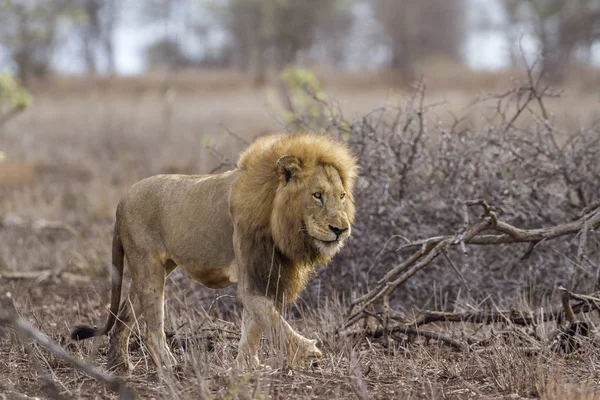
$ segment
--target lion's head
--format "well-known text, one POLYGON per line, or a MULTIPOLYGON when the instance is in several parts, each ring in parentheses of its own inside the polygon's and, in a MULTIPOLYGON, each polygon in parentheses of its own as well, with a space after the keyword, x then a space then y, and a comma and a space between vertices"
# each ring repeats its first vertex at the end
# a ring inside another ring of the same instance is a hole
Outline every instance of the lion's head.
MULTIPOLYGON (((356 161, 345 144, 324 135, 301 133, 303 134, 269 136, 256 140, 241 156, 237 166, 246 173, 240 179, 232 201, 238 209, 245 235, 252 236, 252 249, 247 249, 254 257, 254 269, 260 269, 262 264, 272 265, 274 257, 276 263, 286 264, 284 258, 290 261, 281 276, 283 287, 290 288, 288 296, 293 297, 304 287, 315 263, 326 264, 340 249, 350 234, 355 212, 352 190, 357 173, 356 161)), ((259 290, 269 283, 258 282, 259 290)), ((260 281, 264 274, 256 273, 256 279, 260 281)))
POLYGON ((305 162, 293 155, 285 155, 278 160, 277 169, 280 185, 275 195, 273 211, 271 218, 271 227, 275 242, 286 255, 293 257, 304 248, 305 254, 316 254, 318 262, 327 263, 343 245, 351 231, 351 225, 354 219, 354 206, 351 189, 348 184, 344 185, 339 171, 331 164, 319 164, 307 166, 305 162))

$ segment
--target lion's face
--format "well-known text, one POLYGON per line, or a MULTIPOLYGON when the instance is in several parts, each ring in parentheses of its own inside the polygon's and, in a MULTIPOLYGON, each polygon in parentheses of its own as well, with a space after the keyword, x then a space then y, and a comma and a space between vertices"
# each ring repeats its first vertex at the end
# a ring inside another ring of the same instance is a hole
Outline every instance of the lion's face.
POLYGON ((332 257, 341 247, 351 232, 351 222, 348 216, 348 195, 343 185, 338 171, 333 166, 317 166, 312 174, 305 182, 306 189, 302 192, 302 219, 307 233, 317 250, 328 258, 332 257))
MULTIPOLYGON (((282 157, 278 163, 278 170, 280 178, 280 186, 275 199, 275 205, 271 221, 275 240, 280 248, 286 250, 291 249, 298 250, 299 246, 307 248, 323 262, 328 262, 341 248, 351 232, 351 227, 354 217, 354 207, 352 195, 345 187, 338 171, 332 165, 317 165, 306 171, 295 157, 282 157)), ((292 252, 287 256, 293 256, 292 252)))

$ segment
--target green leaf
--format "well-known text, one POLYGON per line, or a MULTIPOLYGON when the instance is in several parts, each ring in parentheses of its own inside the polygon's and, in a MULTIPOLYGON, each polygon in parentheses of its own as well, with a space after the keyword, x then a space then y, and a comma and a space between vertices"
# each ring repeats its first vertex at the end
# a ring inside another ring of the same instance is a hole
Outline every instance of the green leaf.
POLYGON ((22 110, 30 106, 33 100, 31 94, 23 87, 19 83, 11 74, 3 73, 0 76, 0 113, 9 112, 15 110, 22 110))
POLYGON ((203 147, 208 148, 206 149, 214 148, 215 144, 215 142, 213 138, 209 137, 205 137, 202 139, 202 143, 203 147))

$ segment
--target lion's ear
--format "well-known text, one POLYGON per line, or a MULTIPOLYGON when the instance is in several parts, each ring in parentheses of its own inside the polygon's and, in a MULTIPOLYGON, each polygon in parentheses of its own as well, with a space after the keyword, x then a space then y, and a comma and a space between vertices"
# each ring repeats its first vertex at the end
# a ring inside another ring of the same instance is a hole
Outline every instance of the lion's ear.
POLYGON ((298 175, 301 171, 301 164, 299 160, 294 156, 289 155, 283 156, 277 161, 277 167, 276 167, 280 182, 283 184, 287 184, 291 179, 298 175))

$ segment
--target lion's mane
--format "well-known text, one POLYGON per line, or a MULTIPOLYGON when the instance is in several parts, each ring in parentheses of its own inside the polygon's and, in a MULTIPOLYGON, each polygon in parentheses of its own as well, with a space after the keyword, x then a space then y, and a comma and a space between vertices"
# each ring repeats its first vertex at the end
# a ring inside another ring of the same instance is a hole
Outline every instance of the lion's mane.
POLYGON ((345 211, 351 224, 354 219, 354 201, 352 191, 358 170, 356 160, 345 144, 328 136, 308 133, 289 135, 284 134, 259 138, 241 154, 237 167, 244 172, 235 184, 235 189, 232 193, 231 206, 235 208, 235 225, 241 238, 239 246, 247 265, 252 290, 258 294, 266 295, 279 301, 292 302, 306 285, 317 264, 327 264, 330 260, 317 252, 306 233, 301 218, 301 192, 307 189, 302 182, 314 173, 317 165, 331 165, 338 171, 346 192, 345 211), (295 188, 277 196, 280 182, 275 171, 279 158, 292 155, 300 161, 299 183, 295 188))

